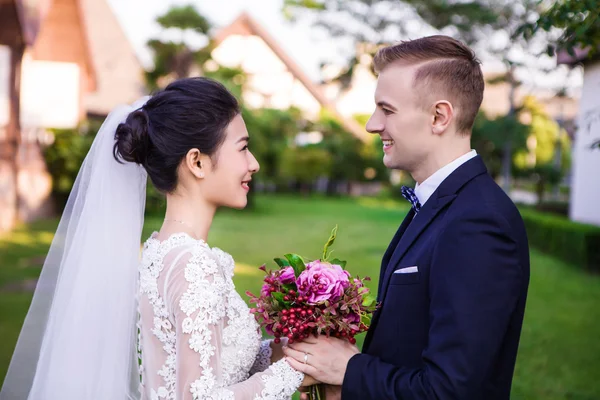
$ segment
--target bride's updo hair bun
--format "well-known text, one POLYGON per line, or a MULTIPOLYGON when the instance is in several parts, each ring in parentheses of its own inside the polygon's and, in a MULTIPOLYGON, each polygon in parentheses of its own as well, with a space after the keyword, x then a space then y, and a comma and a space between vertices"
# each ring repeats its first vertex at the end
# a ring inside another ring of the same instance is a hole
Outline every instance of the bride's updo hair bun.
POLYGON ((143 107, 129 114, 126 121, 118 126, 115 135, 114 157, 120 162, 133 162, 143 166, 155 187, 163 193, 171 193, 177 187, 177 170, 182 160, 191 149, 198 149, 201 153, 212 157, 216 155, 225 138, 227 127, 240 110, 237 100, 222 84, 208 78, 196 77, 176 80, 150 98, 143 107))
POLYGON ((146 160, 149 145, 148 118, 143 108, 141 108, 129 114, 125 122, 120 124, 117 128, 115 137, 116 141, 114 151, 116 159, 120 158, 125 161, 144 165, 146 160))

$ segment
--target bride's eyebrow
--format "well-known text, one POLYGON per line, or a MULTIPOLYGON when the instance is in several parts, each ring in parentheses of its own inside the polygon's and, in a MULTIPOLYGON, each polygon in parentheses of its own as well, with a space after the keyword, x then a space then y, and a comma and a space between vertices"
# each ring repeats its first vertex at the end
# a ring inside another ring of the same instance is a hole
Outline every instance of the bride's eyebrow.
POLYGON ((239 142, 245 141, 247 144, 250 140, 249 136, 245 136, 240 138, 235 142, 237 143, 241 143, 239 142))

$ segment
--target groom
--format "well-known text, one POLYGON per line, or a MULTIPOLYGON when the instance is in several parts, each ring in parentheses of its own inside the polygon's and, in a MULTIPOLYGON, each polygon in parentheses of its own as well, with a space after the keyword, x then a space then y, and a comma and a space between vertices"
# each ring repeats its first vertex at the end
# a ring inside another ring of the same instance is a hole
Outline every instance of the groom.
POLYGON ((404 187, 403 194, 413 206, 398 230, 382 259, 378 296, 381 307, 375 314, 361 353, 346 341, 323 337, 288 346, 285 351, 291 365, 325 383, 345 400, 418 399, 509 399, 511 385, 524 313, 529 277, 529 250, 524 225, 516 207, 489 175, 483 162, 470 145, 471 129, 483 97, 484 83, 479 61, 467 46, 447 36, 431 36, 380 49, 374 59, 374 66, 379 75, 375 96, 376 108, 367 125, 367 131, 380 135, 385 152, 384 165, 409 172, 417 183, 415 190, 404 187))

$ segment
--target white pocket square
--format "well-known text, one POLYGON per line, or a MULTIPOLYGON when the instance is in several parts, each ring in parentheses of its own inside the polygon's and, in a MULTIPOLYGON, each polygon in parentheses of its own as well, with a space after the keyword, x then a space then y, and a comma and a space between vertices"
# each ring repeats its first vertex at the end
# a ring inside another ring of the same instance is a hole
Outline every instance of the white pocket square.
POLYGON ((407 267, 399 269, 395 271, 394 270, 394 274, 401 274, 414 273, 418 272, 418 267, 416 266, 409 266, 411 267, 407 267))

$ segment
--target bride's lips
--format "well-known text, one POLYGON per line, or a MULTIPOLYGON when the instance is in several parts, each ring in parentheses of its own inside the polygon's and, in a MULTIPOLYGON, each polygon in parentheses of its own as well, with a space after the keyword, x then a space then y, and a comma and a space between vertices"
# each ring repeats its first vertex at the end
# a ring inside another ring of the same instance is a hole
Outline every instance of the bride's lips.
POLYGON ((250 184, 251 180, 245 180, 247 181, 242 181, 242 185, 241 183, 243 189, 247 191, 251 190, 250 189, 250 184))

